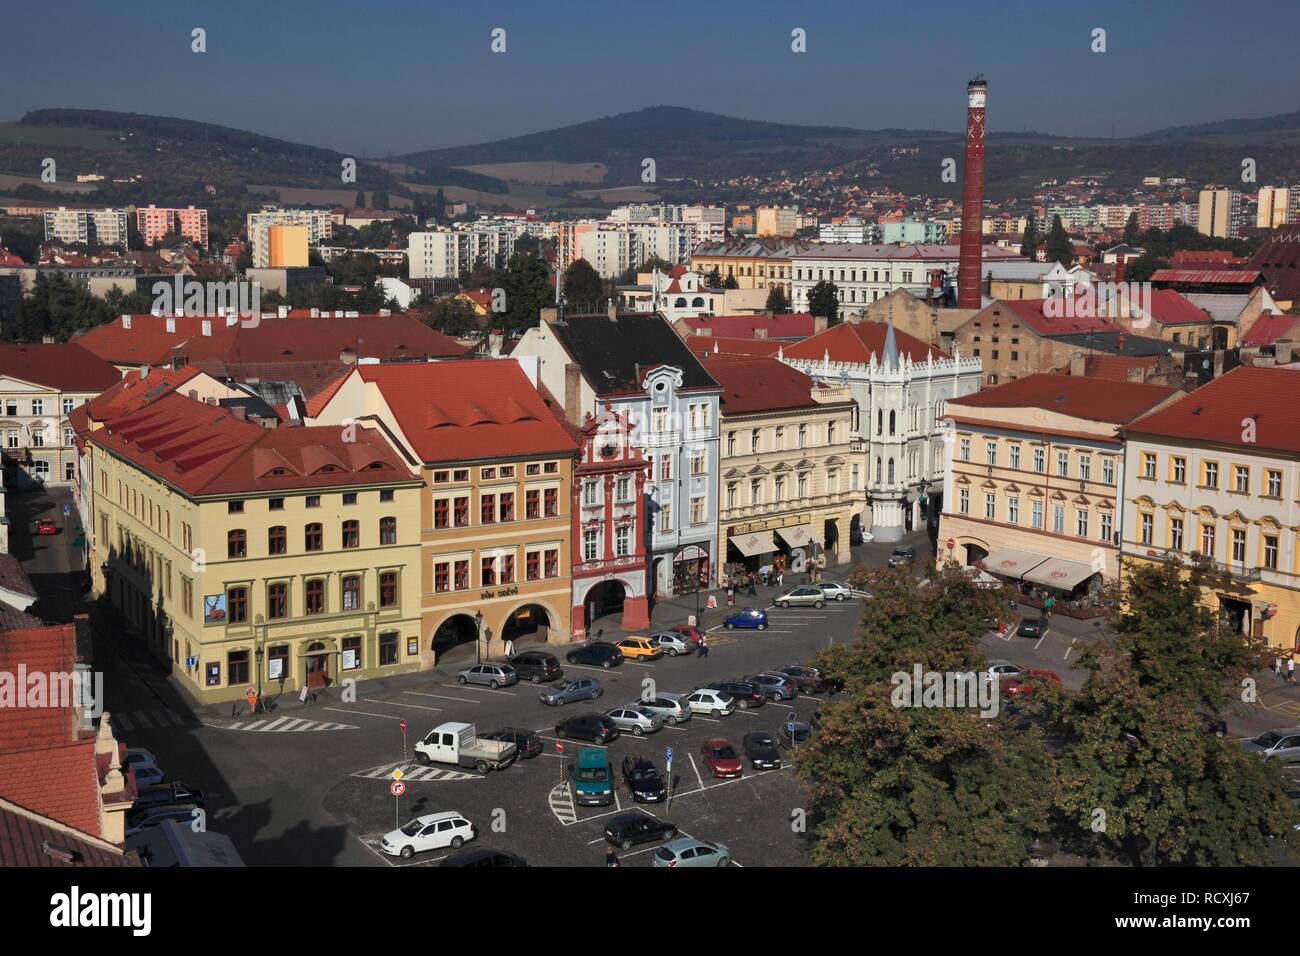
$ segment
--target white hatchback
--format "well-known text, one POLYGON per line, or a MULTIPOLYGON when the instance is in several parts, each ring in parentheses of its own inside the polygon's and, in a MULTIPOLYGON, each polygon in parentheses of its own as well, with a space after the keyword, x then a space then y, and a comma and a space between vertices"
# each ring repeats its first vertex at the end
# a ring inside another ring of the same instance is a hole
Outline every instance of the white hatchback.
POLYGON ((724 692, 708 689, 700 689, 694 691, 686 697, 685 702, 690 708, 693 713, 712 715, 718 714, 727 715, 731 714, 735 708, 735 700, 731 695, 724 692))
POLYGON ((476 836, 475 827, 456 810, 418 816, 399 829, 390 832, 384 836, 380 847, 384 853, 410 859, 415 853, 449 847, 457 849, 476 836))

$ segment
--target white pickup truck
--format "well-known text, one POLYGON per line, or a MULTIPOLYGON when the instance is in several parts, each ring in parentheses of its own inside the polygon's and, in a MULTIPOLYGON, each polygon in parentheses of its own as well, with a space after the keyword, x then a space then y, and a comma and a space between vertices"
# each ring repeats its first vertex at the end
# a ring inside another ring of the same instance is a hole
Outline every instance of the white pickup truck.
POLYGON ((479 740, 474 723, 447 722, 434 728, 414 747, 416 758, 420 764, 427 765, 436 762, 456 765, 462 768, 471 768, 481 775, 510 766, 519 757, 516 745, 508 741, 479 740))

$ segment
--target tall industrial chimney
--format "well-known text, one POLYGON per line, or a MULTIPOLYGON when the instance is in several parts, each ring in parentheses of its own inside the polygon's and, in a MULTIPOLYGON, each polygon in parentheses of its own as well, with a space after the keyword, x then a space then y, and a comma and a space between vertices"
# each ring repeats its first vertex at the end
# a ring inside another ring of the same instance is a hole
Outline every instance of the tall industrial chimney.
POLYGON ((982 246, 982 207, 984 175, 985 108, 988 84, 980 75, 968 83, 968 111, 962 203, 962 223, 958 283, 958 308, 979 309, 981 300, 982 246))

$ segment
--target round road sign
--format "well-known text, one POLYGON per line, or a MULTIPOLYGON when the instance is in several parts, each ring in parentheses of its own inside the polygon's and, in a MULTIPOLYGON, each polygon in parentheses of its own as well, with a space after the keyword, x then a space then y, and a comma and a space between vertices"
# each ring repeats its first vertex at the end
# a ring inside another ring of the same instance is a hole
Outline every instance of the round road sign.
POLYGON ((400 780, 394 780, 390 785, 390 791, 395 797, 399 797, 405 792, 406 784, 400 780))
POLYGON ((401 732, 404 733, 406 732, 407 726, 405 719, 401 719, 399 722, 399 727, 401 732))

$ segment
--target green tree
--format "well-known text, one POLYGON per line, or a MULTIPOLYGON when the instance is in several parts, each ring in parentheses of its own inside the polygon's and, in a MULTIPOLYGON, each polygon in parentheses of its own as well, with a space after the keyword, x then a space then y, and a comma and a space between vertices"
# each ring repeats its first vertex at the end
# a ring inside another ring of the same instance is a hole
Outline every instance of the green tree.
POLYGON ((506 268, 499 277, 499 284, 505 293, 505 309, 500 322, 506 330, 522 329, 534 326, 540 319, 540 310, 552 303, 554 294, 549 282, 547 265, 540 258, 524 253, 517 252, 512 255, 506 268))
POLYGON ((436 330, 455 337, 463 336, 482 330, 484 319, 474 309, 470 303, 455 296, 439 297, 419 311, 419 316, 422 322, 436 330))
POLYGON ((719 268, 715 267, 704 276, 704 283, 710 288, 717 289, 722 287, 722 279, 719 268))
POLYGON ((1157 257, 1149 252, 1145 252, 1141 257, 1125 262, 1124 282, 1142 282, 1149 281, 1153 273, 1158 269, 1169 268, 1169 263, 1165 260, 1157 257))
POLYGON ((479 289, 496 287, 498 283, 498 277, 495 270, 480 258, 471 270, 461 274, 459 280, 461 289, 465 291, 474 291, 479 289))
POLYGON ((809 291, 808 304, 809 312, 815 316, 822 316, 828 319, 828 325, 834 325, 839 323, 838 296, 837 287, 831 282, 827 280, 821 280, 809 291))
POLYGON ((364 190, 358 190, 354 202, 355 208, 366 208, 366 198, 364 190))
POLYGON ((1023 257, 1034 261, 1040 242, 1036 221, 1031 217, 1024 233, 1020 249, 1020 253, 1023 257))
POLYGON ((1066 266, 1072 265, 1074 259, 1073 244, 1063 225, 1059 215, 1055 215, 1046 240, 1046 257, 1048 261, 1054 261, 1066 266))
POLYGON ((371 192, 371 200, 372 204, 370 208, 385 210, 391 208, 388 191, 376 190, 371 192))
POLYGON ((781 286, 778 285, 771 288, 765 304, 766 309, 775 313, 786 313, 789 309, 789 304, 781 286))
POLYGON ((1130 213, 1125 226, 1124 233, 1124 243, 1135 247, 1140 243, 1141 232, 1138 213, 1135 211, 1130 213))
POLYGON ((604 284, 595 269, 583 258, 578 258, 570 266, 563 277, 563 293, 566 303, 575 306, 592 306, 598 310, 604 301, 605 293, 604 284))
POLYGON ((723 280, 722 287, 723 289, 732 290, 740 288, 738 282, 734 275, 729 275, 723 280))

